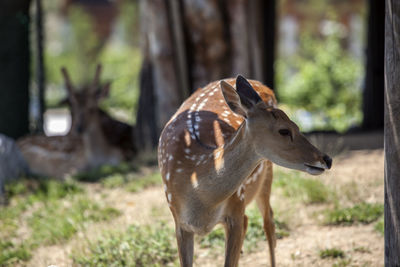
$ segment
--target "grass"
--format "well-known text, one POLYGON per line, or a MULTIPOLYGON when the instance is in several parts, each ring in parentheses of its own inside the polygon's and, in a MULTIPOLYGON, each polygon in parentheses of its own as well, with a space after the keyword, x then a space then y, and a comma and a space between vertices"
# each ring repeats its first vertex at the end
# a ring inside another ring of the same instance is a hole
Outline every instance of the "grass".
POLYGON ((355 223, 359 223, 368 224, 375 221, 379 219, 383 214, 384 209, 383 204, 377 204, 361 203, 349 208, 339 208, 337 207, 333 210, 326 212, 325 217, 325 223, 332 225, 350 225, 355 223))
POLYGON ((152 186, 159 185, 162 183, 162 179, 160 173, 157 171, 151 173, 147 175, 141 175, 137 173, 132 173, 124 175, 120 174, 115 174, 105 178, 105 179, 101 180, 101 183, 104 187, 109 188, 123 187, 125 189, 130 192, 138 192, 152 186))
POLYGON ((108 165, 104 165, 98 168, 88 171, 79 173, 73 176, 74 179, 78 181, 85 182, 98 182, 113 176, 122 176, 137 170, 137 167, 131 164, 127 163, 122 163, 116 166, 108 165))
MULTIPOLYGON (((258 243, 263 240, 266 240, 265 234, 263 228, 263 219, 259 212, 255 208, 251 208, 246 211, 248 218, 248 226, 243 246, 249 252, 254 251, 257 247, 258 243)), ((200 239, 200 246, 204 248, 219 248, 223 249, 225 244, 225 234, 224 230, 222 226, 218 226, 212 232, 205 236, 200 239)), ((286 223, 280 221, 276 219, 274 219, 276 230, 276 238, 280 239, 289 235, 289 230, 286 223)))
POLYGON ((344 258, 345 256, 344 250, 343 252, 342 250, 335 248, 330 248, 322 250, 319 251, 319 255, 321 259, 330 258, 344 258))
POLYGON ((325 185, 317 178, 306 178, 304 174, 297 171, 281 171, 277 170, 279 171, 275 171, 274 176, 273 188, 281 188, 283 191, 283 195, 289 198, 299 199, 306 204, 315 204, 326 203, 331 201, 335 199, 335 195, 333 191, 325 185))
POLYGON ((85 229, 90 223, 101 221, 107 221, 121 214, 119 211, 110 207, 102 207, 85 197, 79 196, 66 201, 56 201, 45 204, 43 208, 36 210, 28 220, 28 224, 32 231, 32 238, 35 244, 50 245, 60 243, 65 241, 72 237, 77 231, 85 229))
POLYGON ((124 232, 111 232, 103 236, 96 242, 89 244, 88 251, 73 251, 72 258, 75 264, 85 266, 137 266, 160 266, 177 265, 177 250, 175 244, 174 231, 163 223, 158 223, 150 225, 142 226, 132 225, 124 232))
POLYGON ((384 216, 381 216, 376 223, 374 227, 374 229, 382 235, 384 235, 384 216))
POLYGON ((30 259, 31 255, 30 248, 23 244, 17 245, 10 241, 0 241, 0 266, 12 265, 19 261, 25 261, 30 259))
POLYGON ((98 182, 106 188, 114 188, 121 187, 125 189, 130 192, 137 192, 149 187, 161 184, 162 179, 160 174, 158 170, 151 170, 150 173, 144 174, 138 171, 138 169, 133 165, 126 163, 124 163, 117 166, 103 166, 97 169, 88 172, 80 173, 74 176, 74 180, 75 179, 82 182, 98 182))
POLYGON ((64 242, 73 236, 77 231, 85 228, 89 224, 93 222, 107 220, 119 215, 119 211, 107 206, 101 206, 93 202, 83 195, 85 191, 76 181, 68 181, 62 182, 46 179, 25 179, 14 183, 7 185, 6 190, 11 200, 10 206, 0 208, 0 266, 12 266, 18 262, 29 260, 35 248, 39 246, 60 243, 64 242), (19 237, 17 233, 18 227, 27 227, 26 231, 26 237, 19 237))

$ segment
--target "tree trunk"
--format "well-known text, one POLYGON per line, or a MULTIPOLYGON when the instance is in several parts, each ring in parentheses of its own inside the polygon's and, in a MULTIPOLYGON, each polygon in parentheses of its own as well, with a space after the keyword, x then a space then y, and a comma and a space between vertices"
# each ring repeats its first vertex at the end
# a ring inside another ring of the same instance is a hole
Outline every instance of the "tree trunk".
POLYGON ((385 142, 384 146, 385 150, 385 214, 384 218, 385 226, 385 266, 389 267, 396 266, 400 266, 400 2, 393 0, 386 0, 385 40, 385 123, 384 132, 385 142))
POLYGON ((368 36, 367 49, 366 75, 363 96, 363 115, 362 130, 374 130, 383 128, 384 120, 383 94, 384 90, 384 61, 381 59, 384 57, 385 17, 385 5, 384 1, 369 0, 368 36))
MULTIPOLYGON (((273 86, 274 41, 275 29, 275 0, 265 3, 261 0, 206 0, 202 1, 192 0, 181 0, 172 2, 165 0, 141 0, 142 48, 145 60, 152 68, 151 86, 147 83, 148 88, 142 88, 145 84, 141 85, 141 92, 146 95, 148 90, 154 89, 154 104, 145 106, 146 101, 139 102, 139 106, 137 132, 144 138, 153 138, 144 128, 143 119, 139 125, 140 117, 153 112, 147 109, 154 109, 158 131, 156 136, 185 98, 197 89, 213 81, 224 78, 237 76, 239 74, 266 82, 268 86, 273 86)), ((139 142, 152 143, 143 140, 139 142)))
POLYGON ((29 96, 30 60, 29 31, 30 19, 29 12, 30 0, 15 0, 11 1, 2 1, 0 5, 0 33, 2 37, 0 44, 0 83, 1 87, 0 94, 0 132, 11 137, 16 138, 23 136, 29 132, 29 96))

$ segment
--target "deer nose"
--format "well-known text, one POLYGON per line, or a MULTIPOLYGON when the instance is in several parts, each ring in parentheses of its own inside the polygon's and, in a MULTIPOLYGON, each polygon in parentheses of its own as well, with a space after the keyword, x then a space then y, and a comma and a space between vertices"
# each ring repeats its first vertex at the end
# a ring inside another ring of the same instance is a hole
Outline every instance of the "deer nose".
POLYGON ((329 170, 331 168, 332 164, 332 160, 328 155, 324 155, 323 158, 323 159, 325 162, 329 170))

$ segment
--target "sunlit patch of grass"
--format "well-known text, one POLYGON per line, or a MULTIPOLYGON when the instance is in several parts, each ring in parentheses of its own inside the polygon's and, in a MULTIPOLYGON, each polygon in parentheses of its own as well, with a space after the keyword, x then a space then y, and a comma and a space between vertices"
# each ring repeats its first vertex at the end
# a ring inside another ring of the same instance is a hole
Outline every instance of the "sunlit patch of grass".
POLYGON ((32 231, 32 238, 35 243, 42 244, 55 244, 67 240, 78 231, 86 228, 90 223, 109 220, 121 214, 119 211, 110 207, 102 207, 90 200, 84 197, 78 197, 67 201, 57 201, 46 203, 43 208, 36 210, 28 220, 28 224, 32 231))
POLYGON ((164 266, 177 265, 178 257, 178 253, 175 245, 174 231, 163 223, 156 223, 151 225, 141 226, 132 225, 124 232, 111 232, 106 234, 97 241, 89 244, 87 251, 73 251, 72 258, 75 264, 87 266, 164 266))
POLYGON ((361 223, 368 224, 377 220, 383 214, 384 210, 383 204, 377 204, 361 203, 349 208, 341 208, 337 207, 333 210, 326 212, 325 217, 325 223, 328 224, 338 225, 342 224, 346 225, 350 225, 354 223, 361 223))
POLYGON ((343 250, 336 248, 326 248, 328 249, 321 250, 319 251, 319 255, 321 259, 330 258, 344 258, 345 256, 345 254, 343 250))
POLYGON ((282 188, 284 196, 290 198, 299 199, 303 202, 307 204, 313 204, 326 203, 335 200, 335 196, 334 192, 319 180, 314 178, 305 178, 305 175, 297 171, 275 171, 274 176, 273 188, 282 188))
MULTIPOLYGON (((255 208, 251 208, 246 211, 248 218, 248 225, 246 234, 244 242, 244 248, 249 252, 253 251, 257 246, 258 243, 263 240, 266 240, 265 234, 263 228, 263 219, 259 212, 255 208)), ((225 234, 224 230, 222 226, 217 226, 212 232, 205 236, 200 239, 200 246, 204 248, 224 248, 225 240, 225 234)), ((274 219, 276 231, 276 238, 280 239, 289 236, 289 230, 286 223, 280 221, 276 219, 274 219)))

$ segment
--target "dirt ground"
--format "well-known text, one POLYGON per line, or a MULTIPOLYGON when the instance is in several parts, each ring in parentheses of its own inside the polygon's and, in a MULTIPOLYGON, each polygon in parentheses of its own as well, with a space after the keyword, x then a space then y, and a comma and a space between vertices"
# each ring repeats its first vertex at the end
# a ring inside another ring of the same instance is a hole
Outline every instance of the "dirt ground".
MULTIPOLYGON (((366 225, 338 226, 325 226, 318 222, 319 213, 327 207, 300 204, 293 207, 285 206, 287 203, 272 193, 272 207, 282 216, 286 215, 290 223, 290 236, 277 240, 276 255, 277 266, 383 266, 384 258, 384 243, 383 236, 374 229, 374 223, 366 225), (346 255, 344 259, 320 259, 319 250, 332 247, 342 249, 346 255)), ((169 212, 162 187, 154 187, 138 193, 129 193, 122 189, 102 189, 98 184, 88 185, 88 193, 91 198, 101 201, 105 200, 124 213, 111 222, 94 224, 84 233, 80 233, 67 243, 63 245, 44 247, 38 248, 28 266, 47 266, 52 264, 60 267, 73 265, 69 255, 73 249, 79 249, 85 239, 94 240, 103 232, 110 229, 124 229, 132 223, 149 224, 156 220, 167 220, 173 227, 173 219, 169 212)), ((378 150, 345 152, 334 158, 334 164, 332 170, 319 177, 326 184, 333 188, 337 188, 349 201, 360 199, 372 203, 383 203, 383 150, 378 150)), ((255 251, 251 253, 244 253, 240 260, 240 266, 269 266, 269 259, 266 242, 261 241, 255 251)), ((197 244, 195 251, 195 266, 222 266, 224 257, 222 253, 217 255, 208 253, 207 249, 199 249, 197 244)))

